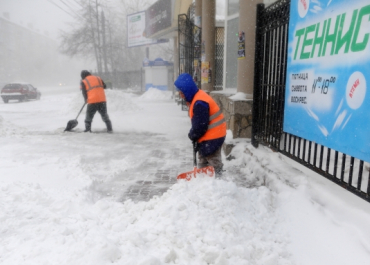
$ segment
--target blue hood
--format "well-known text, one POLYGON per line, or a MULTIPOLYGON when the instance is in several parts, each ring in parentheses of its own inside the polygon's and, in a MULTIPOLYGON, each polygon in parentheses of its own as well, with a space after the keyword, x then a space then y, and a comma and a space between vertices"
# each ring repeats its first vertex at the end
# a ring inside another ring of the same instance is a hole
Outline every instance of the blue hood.
POLYGON ((193 80, 192 76, 187 73, 182 73, 184 74, 180 74, 176 81, 174 83, 177 88, 178 89, 183 93, 187 102, 191 103, 195 94, 197 93, 199 89, 193 80))

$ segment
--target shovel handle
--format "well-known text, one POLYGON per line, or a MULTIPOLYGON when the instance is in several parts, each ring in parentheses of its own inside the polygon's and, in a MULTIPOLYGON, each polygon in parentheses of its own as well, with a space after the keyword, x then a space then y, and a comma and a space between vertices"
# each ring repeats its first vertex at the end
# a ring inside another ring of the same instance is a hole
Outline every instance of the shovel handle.
POLYGON ((197 167, 197 163, 196 152, 196 144, 198 144, 194 141, 192 142, 193 144, 193 163, 194 167, 197 167))
POLYGON ((76 118, 76 121, 82 111, 86 104, 86 102, 85 102, 78 114, 76 118))

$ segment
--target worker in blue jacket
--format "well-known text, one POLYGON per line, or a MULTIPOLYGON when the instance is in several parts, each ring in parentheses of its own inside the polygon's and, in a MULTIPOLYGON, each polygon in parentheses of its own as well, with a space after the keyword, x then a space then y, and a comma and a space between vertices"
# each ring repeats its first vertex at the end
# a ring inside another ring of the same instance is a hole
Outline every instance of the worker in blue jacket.
POLYGON ((196 149, 198 152, 198 167, 200 168, 208 166, 212 166, 215 168, 216 176, 220 176, 223 170, 223 165, 221 157, 221 148, 226 136, 226 123, 221 110, 215 101, 205 92, 199 89, 198 89, 190 74, 185 73, 178 76, 174 84, 178 88, 181 97, 186 101, 189 106, 189 116, 191 119, 192 126, 188 134, 188 136, 192 142, 196 144, 196 149))

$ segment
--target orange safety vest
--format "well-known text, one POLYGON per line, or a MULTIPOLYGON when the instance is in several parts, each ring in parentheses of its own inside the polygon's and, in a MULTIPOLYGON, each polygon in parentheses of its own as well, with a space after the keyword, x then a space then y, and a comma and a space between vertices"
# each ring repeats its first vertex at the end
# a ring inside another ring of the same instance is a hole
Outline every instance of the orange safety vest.
POLYGON ((205 91, 199 90, 195 95, 190 106, 189 111, 189 115, 192 120, 193 114, 193 108, 196 101, 200 100, 208 103, 210 109, 209 114, 209 122, 208 129, 204 135, 198 140, 199 143, 205 141, 220 138, 226 136, 226 123, 222 111, 217 104, 205 91))
POLYGON ((93 103, 106 102, 106 97, 105 95, 103 82, 101 78, 97 76, 89 75, 83 81, 85 88, 87 92, 87 101, 89 104, 93 103))

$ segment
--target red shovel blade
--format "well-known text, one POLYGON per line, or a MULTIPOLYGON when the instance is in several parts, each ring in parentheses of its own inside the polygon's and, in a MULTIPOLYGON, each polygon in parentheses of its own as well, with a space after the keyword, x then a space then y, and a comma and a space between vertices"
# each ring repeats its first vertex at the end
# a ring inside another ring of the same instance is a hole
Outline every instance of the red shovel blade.
POLYGON ((204 174, 209 176, 210 177, 214 177, 215 173, 214 167, 212 166, 209 166, 201 168, 193 167, 195 168, 191 171, 182 173, 177 176, 177 179, 184 179, 188 180, 188 181, 197 176, 197 174, 204 174))

